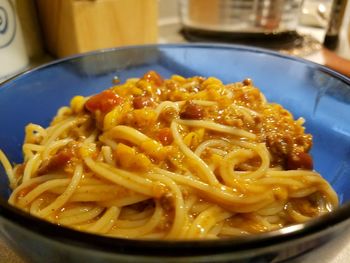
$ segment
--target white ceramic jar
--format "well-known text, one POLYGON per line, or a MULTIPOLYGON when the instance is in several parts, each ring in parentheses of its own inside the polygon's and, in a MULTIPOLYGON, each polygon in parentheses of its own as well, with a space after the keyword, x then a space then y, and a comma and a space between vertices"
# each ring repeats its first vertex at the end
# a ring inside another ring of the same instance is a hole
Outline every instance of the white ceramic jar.
POLYGON ((29 62, 23 37, 20 24, 16 12, 15 3, 10 0, 0 0, 0 81, 12 75, 17 73, 26 68, 29 62))

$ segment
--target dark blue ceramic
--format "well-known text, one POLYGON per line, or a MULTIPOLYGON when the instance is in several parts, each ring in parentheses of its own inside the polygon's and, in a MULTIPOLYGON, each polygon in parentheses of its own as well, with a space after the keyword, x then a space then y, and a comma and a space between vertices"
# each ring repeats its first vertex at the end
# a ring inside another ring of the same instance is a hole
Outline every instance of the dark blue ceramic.
POLYGON ((123 81, 131 77, 139 77, 149 70, 155 70, 165 77, 175 74, 186 76, 200 75, 217 77, 227 83, 240 81, 249 76, 264 93, 269 100, 282 104, 293 113, 296 118, 303 116, 306 120, 307 131, 314 135, 313 155, 316 169, 331 183, 340 197, 341 207, 333 213, 304 224, 293 226, 276 232, 238 239, 210 241, 174 242, 152 241, 137 241, 107 238, 79 232, 49 224, 27 215, 8 205, 6 201, 10 192, 4 171, 0 169, 0 234, 13 248, 29 262, 120 262, 124 261, 167 262, 219 262, 223 261, 240 262, 275 262, 295 257, 322 245, 348 229, 350 220, 350 79, 319 65, 265 50, 238 46, 210 45, 155 45, 151 46, 131 47, 99 51, 58 61, 30 71, 8 81, 0 87, 0 147, 8 156, 12 162, 21 162, 21 146, 23 139, 25 125, 30 122, 47 125, 60 106, 67 105, 72 96, 92 94, 111 86, 113 77, 117 76, 123 81))

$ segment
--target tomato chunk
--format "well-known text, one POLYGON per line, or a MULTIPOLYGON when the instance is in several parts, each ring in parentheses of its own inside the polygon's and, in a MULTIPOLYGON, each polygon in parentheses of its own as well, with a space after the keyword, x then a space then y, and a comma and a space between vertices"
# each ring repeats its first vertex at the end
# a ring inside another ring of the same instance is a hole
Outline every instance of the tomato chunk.
POLYGON ((194 102, 191 101, 187 102, 184 108, 180 114, 180 117, 183 119, 203 119, 204 115, 204 111, 202 107, 193 103, 194 102))
POLYGON ((91 112, 94 112, 98 110, 102 112, 102 113, 106 113, 110 111, 116 106, 121 104, 123 100, 123 99, 113 92, 114 91, 108 90, 106 90, 102 92, 93 96, 86 101, 85 106, 86 109, 91 112))
POLYGON ((173 142, 173 138, 170 128, 163 128, 159 130, 158 134, 158 138, 160 142, 164 145, 169 145, 173 142))
POLYGON ((73 152, 72 151, 68 149, 66 149, 59 151, 56 155, 52 156, 49 160, 45 160, 42 165, 39 169, 38 171, 38 175, 40 175, 62 168, 71 160, 73 156, 73 152))
POLYGON ((151 97, 143 96, 138 96, 133 99, 133 105, 135 109, 140 109, 145 107, 149 107, 154 105, 154 103, 151 97))
POLYGON ((311 156, 307 153, 303 152, 299 152, 299 153, 288 156, 287 161, 287 169, 290 170, 301 169, 312 170, 313 168, 313 161, 311 156))
POLYGON ((162 85, 164 81, 163 79, 157 72, 153 71, 150 71, 146 73, 142 78, 142 79, 152 83, 157 86, 161 86, 162 85))

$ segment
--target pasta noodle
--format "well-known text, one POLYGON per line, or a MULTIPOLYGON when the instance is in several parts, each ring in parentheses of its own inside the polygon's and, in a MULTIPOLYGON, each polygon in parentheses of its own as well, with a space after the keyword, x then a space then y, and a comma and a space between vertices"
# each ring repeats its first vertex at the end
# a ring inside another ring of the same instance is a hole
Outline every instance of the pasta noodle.
POLYGON ((140 78, 134 78, 90 97, 74 96, 69 107, 61 107, 48 128, 33 124, 27 124, 23 148, 24 162, 13 167, 0 149, 0 160, 8 176, 12 192, 9 203, 33 215, 56 224, 83 231, 115 237, 145 239, 211 239, 232 237, 266 232, 306 221, 331 211, 338 206, 338 198, 331 186, 313 169, 312 158, 308 153, 312 144, 312 136, 304 132, 303 119, 294 120, 292 115, 280 105, 268 102, 250 79, 227 85, 215 78, 173 76, 165 80, 152 70, 140 78))

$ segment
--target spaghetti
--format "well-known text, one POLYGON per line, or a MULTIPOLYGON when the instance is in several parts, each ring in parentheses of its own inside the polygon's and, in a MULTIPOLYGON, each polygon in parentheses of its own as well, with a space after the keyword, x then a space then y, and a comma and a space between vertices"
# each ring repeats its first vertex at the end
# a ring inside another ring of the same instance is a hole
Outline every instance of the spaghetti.
POLYGON ((185 78, 177 75, 165 80, 154 71, 150 71, 141 78, 128 80, 91 97, 75 96, 69 106, 60 108, 48 129, 34 124, 27 124, 23 148, 24 162, 13 167, 0 150, 0 160, 9 178, 10 186, 13 190, 9 203, 33 215, 57 224, 84 231, 115 237, 149 239, 195 239, 222 238, 271 231, 290 225, 306 221, 330 211, 338 205, 337 195, 328 183, 313 169, 312 159, 308 153, 312 144, 312 136, 304 132, 303 119, 294 120, 292 115, 278 104, 269 103, 248 78, 242 82, 224 85, 219 79, 198 77, 185 78))

